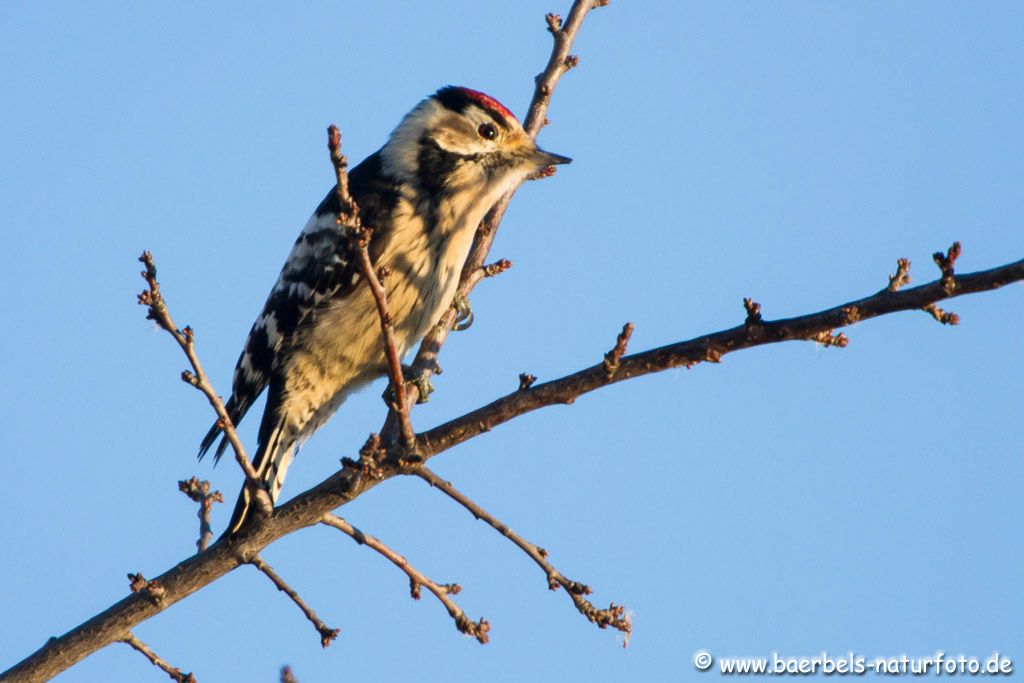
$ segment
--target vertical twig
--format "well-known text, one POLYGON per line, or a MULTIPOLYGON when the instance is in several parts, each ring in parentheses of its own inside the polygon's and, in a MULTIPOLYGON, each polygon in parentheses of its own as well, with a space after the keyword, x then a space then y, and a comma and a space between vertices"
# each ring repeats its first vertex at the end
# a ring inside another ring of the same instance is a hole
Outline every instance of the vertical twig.
POLYGON ((190 499, 199 504, 199 509, 197 515, 200 521, 200 535, 196 545, 200 552, 206 550, 213 537, 211 525, 211 514, 213 503, 223 503, 223 496, 220 491, 210 491, 211 485, 207 480, 200 481, 197 477, 193 477, 189 480, 178 481, 179 490, 187 495, 190 499))
MULTIPOLYGON (((551 17, 545 17, 553 39, 552 50, 544 70, 536 77, 534 93, 524 122, 524 129, 531 138, 535 138, 547 120, 547 114, 554 89, 564 74, 579 62, 578 58, 571 58, 570 50, 586 16, 592 9, 606 5, 608 0, 575 0, 564 23, 559 20, 557 27, 553 26, 551 17)), ((515 189, 500 198, 487 214, 478 229, 462 272, 456 294, 466 298, 483 276, 483 265, 491 248, 498 228, 515 189)), ((426 336, 419 347, 413 366, 427 378, 438 365, 438 354, 455 322, 457 313, 451 307, 426 336)), ((381 430, 381 436, 386 440, 392 440, 397 430, 404 434, 403 416, 392 409, 381 430)), ((419 395, 417 386, 410 386, 409 391, 409 402, 415 402, 419 395)))
POLYGON ((409 414, 410 408, 410 399, 404 379, 400 357, 394 332, 393 318, 388 309, 387 296, 382 281, 386 273, 374 271, 369 251, 369 245, 373 232, 373 227, 361 225, 358 206, 348 189, 347 159, 341 152, 341 133, 335 125, 328 127, 328 146, 337 181, 336 191, 341 209, 337 220, 339 225, 348 229, 355 239, 361 272, 373 295, 377 309, 384 342, 390 381, 396 404, 392 409, 397 411, 404 445, 409 450, 415 449, 415 435, 409 414))

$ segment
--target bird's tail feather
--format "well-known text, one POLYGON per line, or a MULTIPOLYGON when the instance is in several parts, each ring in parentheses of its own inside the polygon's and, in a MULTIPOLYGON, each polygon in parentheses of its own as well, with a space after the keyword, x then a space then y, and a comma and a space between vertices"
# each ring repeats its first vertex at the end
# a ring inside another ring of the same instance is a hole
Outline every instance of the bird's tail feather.
MULTIPOLYGON (((237 425, 247 411, 248 405, 246 401, 237 402, 233 395, 225 405, 225 409, 233 424, 237 425)), ((201 461, 223 431, 216 421, 201 442, 198 458, 201 461)), ((223 436, 214 453, 214 463, 217 464, 229 445, 227 438, 223 436)))
MULTIPOLYGON (((201 442, 198 459, 202 460, 208 450, 212 447, 214 443, 221 434, 222 430, 216 422, 208 432, 201 442)), ((214 455, 215 463, 218 462, 227 446, 227 438, 222 438, 220 443, 217 448, 214 455)))
MULTIPOLYGON (((289 467, 293 459, 297 446, 296 439, 286 437, 286 428, 284 424, 278 424, 272 431, 268 438, 259 444, 253 463, 258 478, 268 491, 272 503, 276 503, 289 467)), ((241 491, 225 535, 234 535, 246 522, 253 505, 248 485, 243 484, 241 491)))

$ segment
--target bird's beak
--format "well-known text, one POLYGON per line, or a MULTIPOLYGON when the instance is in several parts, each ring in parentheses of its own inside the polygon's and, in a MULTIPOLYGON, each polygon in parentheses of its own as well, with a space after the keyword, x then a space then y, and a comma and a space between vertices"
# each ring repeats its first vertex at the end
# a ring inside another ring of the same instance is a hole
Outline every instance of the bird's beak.
POLYGON ((565 156, 548 152, 538 148, 533 151, 532 160, 538 169, 544 168, 550 166, 571 163, 572 159, 565 156))

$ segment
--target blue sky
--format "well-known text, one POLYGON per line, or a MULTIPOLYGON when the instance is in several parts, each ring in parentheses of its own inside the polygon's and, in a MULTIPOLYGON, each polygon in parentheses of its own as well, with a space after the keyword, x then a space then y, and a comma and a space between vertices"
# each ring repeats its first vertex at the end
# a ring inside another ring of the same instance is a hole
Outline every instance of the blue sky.
MULTIPOLYGON (((492 622, 492 643, 483 647, 457 634, 437 601, 412 602, 400 571, 331 529, 310 529, 274 544, 264 555, 342 635, 326 652, 298 611, 252 568, 242 568, 136 629, 157 652, 203 681, 272 681, 287 662, 303 683, 340 680, 691 680, 696 649, 719 656, 858 652, 867 656, 1006 653, 1024 663, 1021 576, 1024 291, 1018 286, 950 303, 964 322, 947 329, 918 312, 857 324, 843 351, 794 342, 728 356, 722 364, 649 376, 516 421, 436 459, 434 468, 528 538, 549 549, 556 567, 595 588, 594 602, 629 605, 636 626, 629 649, 584 621, 521 552, 418 480, 390 481, 341 511, 439 581, 462 583, 460 605, 492 622)), ((542 16, 569 2, 224 4, 4 3, 0 8, 2 302, 8 324, 2 336, 7 524, 0 525, 1 669, 126 595, 129 570, 155 576, 194 551, 195 511, 174 483, 198 473, 233 499, 241 478, 232 464, 195 463, 194 453, 212 418, 202 398, 177 379, 185 359, 135 304, 139 252, 153 250, 175 318, 196 327, 202 359, 223 393, 246 333, 299 229, 332 183, 323 129, 337 122, 353 160, 374 151, 416 101, 448 82, 482 89, 522 114, 550 47, 542 16)), ((514 269, 476 289, 476 324, 447 343, 434 397, 412 417, 423 430, 508 392, 524 370, 548 380, 598 361, 625 320, 635 321, 634 351, 730 327, 741 321, 744 295, 760 301, 768 318, 802 314, 881 289, 899 256, 911 257, 915 284, 935 278, 929 254, 961 239, 963 272, 991 267, 1024 255, 1024 47, 1024 5, 1013 3, 615 3, 589 17, 575 49, 583 60, 558 88, 541 145, 576 159, 552 179, 523 187, 508 214, 492 255, 514 260, 514 269)), ((287 498, 326 477, 380 425, 384 411, 376 385, 355 398, 305 446, 284 487, 287 498)), ((156 681, 164 676, 126 647, 113 645, 60 676, 57 681, 156 681)))

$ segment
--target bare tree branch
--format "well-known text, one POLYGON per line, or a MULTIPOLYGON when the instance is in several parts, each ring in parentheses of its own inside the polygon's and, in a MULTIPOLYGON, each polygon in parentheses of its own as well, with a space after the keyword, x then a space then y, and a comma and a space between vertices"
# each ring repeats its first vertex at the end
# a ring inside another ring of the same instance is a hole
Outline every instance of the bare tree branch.
MULTIPOLYGON (((382 481, 408 471, 391 433, 408 435, 393 411, 381 434, 387 434, 372 468, 347 463, 340 471, 274 510, 258 480, 222 404, 199 365, 190 328, 178 331, 165 307, 151 260, 142 255, 149 289, 139 297, 153 319, 173 336, 193 366, 182 377, 202 391, 212 405, 259 504, 267 516, 259 517, 236 536, 219 540, 202 553, 189 557, 151 581, 133 574, 131 594, 64 635, 49 639, 39 650, 0 675, 0 681, 46 681, 107 644, 134 640, 130 629, 232 571, 274 541, 301 528, 323 522, 324 515, 354 499, 382 481)), ((935 258, 942 271, 942 280, 911 289, 899 289, 906 281, 898 271, 888 288, 875 295, 816 313, 785 320, 765 322, 759 317, 752 323, 626 357, 624 344, 610 378, 605 361, 561 379, 534 386, 532 376, 523 374, 517 392, 422 434, 416 440, 417 453, 425 460, 497 425, 542 406, 572 402, 578 396, 602 386, 670 368, 720 360, 725 353, 790 339, 838 341, 833 330, 868 318, 904 310, 922 309, 934 313, 936 303, 947 298, 994 289, 1024 279, 1024 260, 979 273, 956 275, 952 267, 960 251, 958 246, 935 258)), ((534 137, 544 124, 551 95, 561 76, 579 62, 569 51, 585 15, 594 7, 605 3, 593 0, 576 0, 565 23, 553 16, 546 19, 555 42, 547 66, 538 78, 524 128, 534 137)), ((465 297, 489 272, 484 263, 511 194, 500 200, 480 226, 460 281, 459 294, 465 297)), ((415 364, 429 374, 436 365, 437 354, 456 318, 451 309, 423 341, 415 364)), ((417 389, 407 391, 406 406, 415 400, 417 389)))
POLYGON ((213 537, 211 525, 211 511, 214 503, 223 503, 223 496, 220 491, 210 491, 211 485, 209 481, 205 480, 200 481, 196 476, 188 480, 182 480, 178 482, 178 489, 199 505, 199 509, 197 515, 200 521, 200 536, 196 543, 198 551, 202 552, 207 548, 213 537))
MULTIPOLYGON (((914 288, 892 291, 887 288, 873 295, 811 314, 773 321, 759 321, 755 327, 749 323, 621 358, 616 373, 609 378, 602 363, 561 378, 506 395, 489 404, 419 435, 418 454, 429 457, 521 415, 545 406, 571 403, 581 395, 610 384, 677 367, 690 367, 702 362, 719 362, 725 354, 761 345, 792 340, 807 340, 835 346, 845 346, 848 341, 844 334, 833 335, 834 329, 883 315, 910 310, 932 311, 936 301, 998 288, 1024 279, 1024 259, 990 270, 955 276, 947 283, 940 279, 914 288)), ((942 311, 945 316, 956 316, 942 311)))
POLYGON ((628 645, 631 628, 630 620, 623 607, 613 603, 606 609, 597 608, 583 596, 593 593, 589 586, 569 579, 559 572, 547 559, 547 551, 523 538, 452 485, 425 466, 418 466, 410 472, 421 478, 433 487, 441 491, 467 509, 476 519, 482 520, 526 553, 546 574, 549 590, 556 590, 560 587, 564 588, 579 612, 602 629, 611 626, 625 634, 624 644, 628 645))
POLYGON ((157 270, 151 253, 145 250, 139 258, 145 267, 142 276, 149 287, 138 295, 138 303, 147 307, 147 318, 153 320, 173 337, 185 354, 192 368, 181 373, 182 380, 201 391, 207 399, 218 417, 218 425, 231 445, 237 461, 245 476, 247 486, 261 516, 266 516, 272 508, 272 502, 254 470, 232 421, 227 413, 223 402, 208 379, 196 353, 194 331, 188 326, 179 330, 173 320, 164 300, 157 277, 157 270))
MULTIPOLYGON (((602 362, 561 379, 523 389, 421 434, 417 439, 417 454, 426 460, 506 421, 546 405, 570 403, 578 396, 606 385, 672 368, 718 359, 727 352, 788 340, 806 340, 862 320, 901 311, 922 309, 944 299, 996 289, 1024 279, 1024 259, 991 269, 952 277, 950 294, 940 281, 894 292, 887 289, 871 296, 805 316, 762 323, 763 335, 752 335, 745 325, 620 358, 618 371, 609 380, 602 362)), ((215 542, 205 552, 186 559, 157 578, 162 594, 156 601, 146 591, 134 593, 60 637, 50 639, 39 650, 0 675, 0 681, 46 681, 102 647, 125 638, 130 629, 238 567, 247 553, 257 552, 287 534, 322 521, 324 514, 345 504, 389 478, 408 471, 399 459, 387 457, 389 451, 382 446, 380 464, 371 477, 361 467, 348 464, 335 474, 275 509, 271 515, 242 530, 237 536, 215 542)))
MULTIPOLYGON (((608 0, 574 0, 567 19, 564 24, 557 15, 547 14, 546 21, 553 38, 552 50, 545 68, 535 79, 534 93, 523 124, 525 132, 532 138, 536 138, 540 130, 547 122, 547 114, 552 94, 561 77, 580 60, 575 57, 570 58, 570 50, 586 16, 592 9, 606 5, 608 0)), ((499 200, 485 217, 477 231, 463 270, 456 295, 466 299, 485 273, 483 268, 499 226, 515 190, 515 188, 499 200)), ((427 378, 438 365, 438 354, 455 322, 457 314, 454 309, 449 309, 425 337, 420 346, 412 366, 427 378)), ((399 415, 391 410, 381 430, 381 436, 387 442, 392 441, 398 430, 399 415)), ((409 386, 410 402, 415 402, 418 395, 418 388, 409 386)))
POLYGON ((171 679, 180 683, 197 683, 196 679, 192 673, 183 674, 177 667, 174 667, 154 653, 148 646, 133 634, 129 632, 121 641, 129 645, 134 649, 142 654, 155 666, 166 672, 171 679))
POLYGON ((338 635, 341 629, 328 627, 318 616, 314 610, 305 602, 297 592, 258 555, 254 555, 246 561, 255 567, 270 579, 278 590, 285 593, 300 609, 306 617, 313 625, 321 637, 321 645, 326 649, 338 635))
POLYGON ((348 229, 356 240, 357 252, 363 276, 371 291, 376 304, 382 332, 390 382, 395 401, 392 411, 397 413, 404 445, 410 449, 414 446, 415 438, 409 415, 409 402, 394 331, 393 319, 388 309, 387 297, 383 284, 387 274, 383 268, 379 271, 374 270, 369 252, 369 245, 373 231, 373 226, 362 226, 359 214, 359 207, 348 191, 347 159, 341 152, 341 135, 337 126, 331 125, 328 129, 328 145, 337 180, 336 191, 341 209, 337 220, 338 224, 348 229))
POLYGON ((898 290, 904 285, 909 284, 911 281, 909 274, 911 263, 909 259, 905 258, 899 258, 897 262, 897 270, 895 274, 889 276, 889 281, 888 290, 894 292, 898 290))
POLYGON ((617 337, 615 346, 610 351, 605 354, 603 365, 607 376, 612 377, 618 370, 621 358, 627 350, 628 343, 635 328, 633 323, 626 323, 617 337))
POLYGON ((945 253, 939 252, 933 253, 933 260, 940 269, 942 276, 940 280, 944 289, 950 294, 956 285, 954 281, 954 266, 956 261, 960 256, 962 252, 961 243, 956 240, 945 253))
POLYGON ((482 644, 488 643, 489 624, 484 618, 474 623, 450 596, 460 593, 461 587, 457 584, 438 584, 410 564, 406 558, 389 547, 378 539, 361 531, 339 516, 329 513, 324 516, 322 523, 342 531, 358 543, 374 550, 392 562, 408 576, 410 581, 410 594, 413 599, 419 600, 421 595, 421 587, 426 587, 444 606, 454 621, 459 631, 473 637, 482 644))

